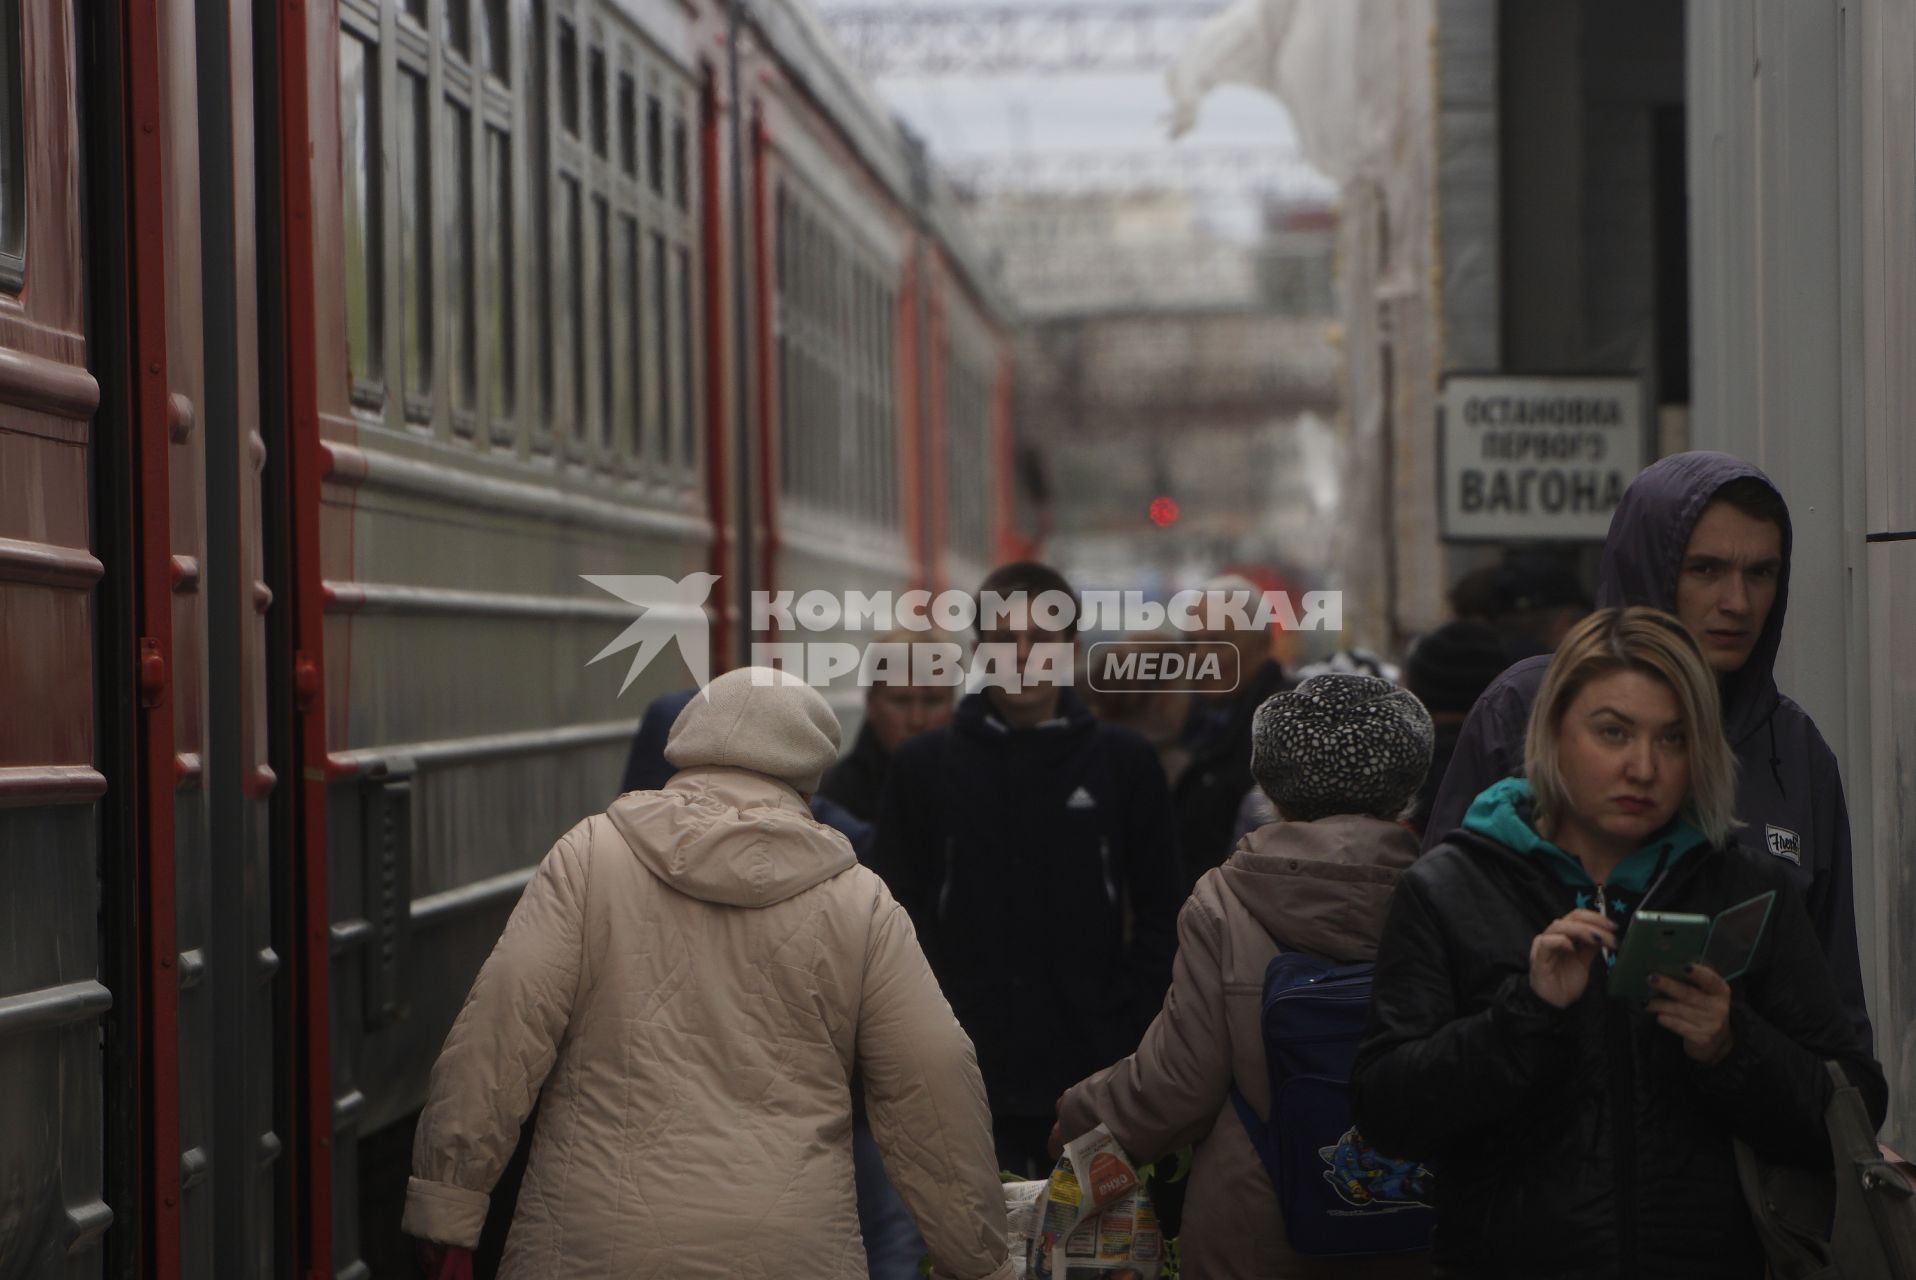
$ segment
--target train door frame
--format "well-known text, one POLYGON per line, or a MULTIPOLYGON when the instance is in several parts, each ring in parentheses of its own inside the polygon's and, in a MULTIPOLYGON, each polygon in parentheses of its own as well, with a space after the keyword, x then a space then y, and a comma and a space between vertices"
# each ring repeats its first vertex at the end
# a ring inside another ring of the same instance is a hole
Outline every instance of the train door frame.
POLYGON ((95 422, 125 423, 130 429, 92 432, 93 538, 103 569, 95 624, 97 757, 109 784, 101 807, 101 970, 115 998, 103 1031, 105 1197, 115 1216, 105 1244, 107 1274, 168 1280, 179 1275, 180 1177, 173 913, 173 727, 167 687, 171 656, 167 464, 172 430, 168 422, 163 226, 159 218, 136 216, 132 192, 160 188, 160 101, 156 13, 150 5, 78 5, 78 75, 85 86, 80 137, 84 155, 90 361, 101 392, 95 422))
POLYGON ((273 936, 283 942, 284 976, 276 1006, 276 1122, 284 1142, 275 1208, 280 1273, 333 1280, 333 1127, 330 969, 331 931, 328 911, 325 812, 327 779, 319 497, 327 462, 319 431, 313 177, 309 154, 311 96, 309 37, 331 20, 331 7, 281 0, 254 7, 254 159, 258 278, 260 428, 267 456, 261 477, 263 558, 267 586, 285 607, 268 611, 267 762, 285 783, 273 791, 269 827, 274 856, 273 936))

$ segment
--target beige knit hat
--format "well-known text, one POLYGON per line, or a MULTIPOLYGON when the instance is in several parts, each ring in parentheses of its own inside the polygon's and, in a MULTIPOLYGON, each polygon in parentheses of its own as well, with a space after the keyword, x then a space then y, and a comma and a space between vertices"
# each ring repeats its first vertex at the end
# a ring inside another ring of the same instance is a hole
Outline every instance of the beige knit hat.
POLYGON ((842 734, 837 718, 823 696, 792 673, 769 668, 746 666, 717 677, 687 703, 671 728, 664 751, 665 759, 678 769, 715 765, 749 770, 776 778, 807 794, 816 790, 823 772, 835 762, 842 734))

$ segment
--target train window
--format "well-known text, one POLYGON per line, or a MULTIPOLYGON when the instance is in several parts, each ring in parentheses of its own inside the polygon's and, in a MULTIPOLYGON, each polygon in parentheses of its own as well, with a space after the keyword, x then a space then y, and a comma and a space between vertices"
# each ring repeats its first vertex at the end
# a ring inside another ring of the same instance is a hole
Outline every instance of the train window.
POLYGON ((382 226, 380 188, 380 134, 377 60, 372 47, 355 35, 342 30, 340 44, 340 93, 346 313, 350 371, 356 398, 376 405, 383 368, 382 226))
POLYGON ((830 412, 829 314, 828 287, 831 271, 827 258, 829 240, 820 225, 808 215, 805 222, 807 248, 801 252, 807 266, 804 292, 807 308, 807 374, 809 390, 801 423, 801 490, 812 503, 822 501, 831 443, 836 429, 836 419, 830 412))
POLYGON ((607 96, 607 75, 606 58, 603 49, 593 47, 588 56, 589 75, 588 82, 591 146, 595 154, 604 159, 608 153, 607 96))
POLYGON ((532 0, 529 11, 530 40, 527 66, 529 121, 525 136, 528 147, 531 225, 529 230, 533 256, 534 350, 538 398, 533 436, 536 443, 544 444, 556 406, 553 301, 553 253, 549 203, 544 195, 549 185, 549 135, 550 113, 548 86, 546 5, 543 0, 532 0))
POLYGON ((462 58, 470 58, 470 0, 445 0, 445 40, 448 47, 462 58))
POLYGON ((639 271, 640 237, 638 219, 629 215, 620 215, 614 269, 607 274, 616 278, 613 334, 604 360, 612 368, 611 421, 623 425, 631 458, 637 459, 643 455, 643 431, 636 394, 641 338, 639 322, 640 275, 639 271))
POLYGON ((669 321, 669 289, 666 246, 662 232, 652 231, 650 237, 648 268, 652 286, 652 305, 653 359, 649 371, 651 385, 657 389, 657 418, 660 461, 669 466, 671 462, 675 413, 672 371, 671 328, 669 321))
POLYGON ((0 287, 17 290, 23 282, 25 189, 24 154, 22 119, 22 80, 23 70, 19 0, 0 0, 0 287))
POLYGON ((510 84, 510 50, 511 42, 508 0, 480 0, 482 7, 482 53, 485 72, 505 84, 510 84))
POLYGON ((796 378, 793 393, 793 494, 809 498, 811 461, 814 455, 810 439, 814 425, 816 385, 812 360, 813 316, 815 301, 812 287, 817 249, 812 223, 800 204, 795 210, 793 230, 793 287, 796 378))
POLYGON ((876 525, 879 519, 879 479, 877 463, 877 439, 879 430, 878 391, 878 322, 875 279, 870 272, 860 270, 858 282, 858 293, 861 319, 859 344, 860 410, 858 449, 858 469, 861 481, 861 511, 868 521, 876 525))
POLYGON ((612 281, 615 273, 609 260, 612 252, 610 210, 608 199, 596 195, 593 200, 594 214, 594 270, 597 282, 596 297, 598 340, 595 356, 598 363, 597 402, 594 407, 600 447, 608 455, 612 445, 613 400, 612 369, 616 361, 615 353, 612 281))
POLYGON ((662 104, 656 94, 648 93, 646 100, 646 153, 649 185, 653 193, 660 196, 664 194, 663 120, 662 104))
POLYGON ((897 361, 896 329, 897 303, 895 292, 886 288, 882 297, 886 343, 882 355, 882 390, 884 410, 880 439, 881 492, 883 496, 882 517, 886 527, 895 529, 899 520, 897 441, 898 418, 895 381, 897 361))
POLYGON ((820 415, 828 430, 818 487, 818 497, 821 503, 832 503, 843 483, 844 452, 842 443, 848 432, 845 402, 847 371, 846 311, 842 253, 837 239, 827 233, 821 236, 827 249, 823 262, 823 291, 825 306, 823 317, 824 372, 825 384, 820 415))
POLYGON ((853 259, 844 277, 845 325, 846 338, 842 355, 846 383, 842 417, 843 425, 836 454, 841 464, 842 505, 855 517, 863 516, 864 474, 861 444, 865 425, 865 411, 863 379, 863 355, 864 321, 862 300, 862 270, 853 259))
POLYGON ((585 335, 580 319, 582 275, 580 256, 580 185, 577 178, 563 174, 558 181, 558 204, 553 252, 555 275, 559 291, 552 322, 554 349, 567 354, 569 379, 560 392, 562 407, 561 420, 583 432, 584 353, 582 347, 585 335))
POLYGON ((885 491, 891 482, 885 473, 883 465, 888 405, 884 387, 887 325, 881 277, 875 273, 869 277, 871 318, 870 355, 871 427, 868 447, 871 484, 870 516, 874 525, 885 526, 885 491))
POLYGON ((492 438, 498 443, 510 443, 510 423, 515 411, 515 372, 514 253, 511 148, 510 136, 502 129, 487 127, 487 211, 484 280, 489 303, 487 325, 488 410, 493 424, 492 438))
POLYGON ((954 349, 948 349, 948 388, 946 400, 947 440, 947 501, 949 538, 954 548, 979 560, 988 557, 988 505, 989 501, 987 455, 990 437, 990 410, 989 387, 984 370, 954 349))
POLYGON ((778 454, 779 492, 789 493, 792 486, 791 396, 793 385, 790 303, 791 253, 789 222, 791 217, 789 200, 782 184, 775 193, 773 265, 775 296, 774 304, 776 392, 777 404, 776 442, 778 454))
POLYGON ((402 11, 423 28, 427 21, 427 0, 403 0, 402 11))
POLYGON ((889 527, 888 490, 895 483, 886 470, 887 442, 890 431, 890 403, 887 391, 890 328, 882 270, 874 270, 870 277, 872 326, 871 345, 871 377, 872 417, 869 451, 871 478, 871 518, 874 526, 889 527))
POLYGON ((830 425, 823 416, 823 372, 817 349, 822 296, 819 285, 823 269, 822 257, 824 248, 816 223, 808 214, 800 212, 798 257, 799 276, 797 293, 804 318, 799 416, 796 425, 798 450, 796 466, 796 492, 809 501, 816 498, 822 433, 830 425))
POLYGON ((681 439, 679 459, 682 465, 691 468, 695 461, 695 428, 693 418, 694 345, 693 334, 692 277, 689 250, 682 246, 677 249, 675 277, 678 307, 678 363, 679 393, 676 401, 679 417, 681 439))
POLYGON ((638 151, 636 86, 632 76, 622 74, 619 78, 618 103, 618 119, 620 162, 621 169, 629 177, 636 179, 638 175, 638 151))
POLYGON ((450 212, 452 224, 446 243, 446 265, 450 394, 455 427, 470 431, 477 395, 477 367, 474 337, 474 198, 471 113, 462 103, 447 101, 447 159, 451 182, 450 212))
POLYGON ((559 18, 557 25, 557 57, 556 80, 560 101, 560 126, 566 134, 576 137, 580 130, 578 44, 575 26, 565 18, 559 18))
POLYGON ((689 208, 689 165, 687 127, 683 117, 675 117, 672 130, 673 172, 673 196, 677 207, 683 211, 689 208))
POLYGON ((398 79, 398 143, 401 334, 402 338, 405 413, 417 421, 429 417, 433 358, 431 264, 433 234, 430 212, 431 149, 428 81, 424 75, 401 69, 398 79))

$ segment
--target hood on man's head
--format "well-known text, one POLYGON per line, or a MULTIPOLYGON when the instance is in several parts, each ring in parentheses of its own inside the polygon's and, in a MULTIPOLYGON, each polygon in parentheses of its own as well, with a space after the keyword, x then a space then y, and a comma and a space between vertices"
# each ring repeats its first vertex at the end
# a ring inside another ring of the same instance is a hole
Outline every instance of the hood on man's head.
POLYGON ((689 701, 672 726, 664 751, 665 759, 680 770, 704 765, 739 768, 770 776, 807 795, 815 791, 825 770, 836 760, 842 732, 835 714, 821 694, 792 673, 764 667, 744 667, 717 677, 689 701))
POLYGON ((1611 522, 1598 569, 1597 608, 1646 605, 1675 613, 1682 560, 1697 521, 1722 489, 1736 480, 1752 479, 1776 492, 1784 511, 1781 533, 1782 563, 1775 600, 1749 661, 1724 684, 1725 727, 1733 742, 1766 716, 1775 699, 1773 669, 1782 633, 1788 599, 1793 536, 1786 507, 1774 482, 1758 467, 1728 454, 1710 451, 1693 451, 1666 456, 1645 468, 1627 488, 1611 522))
MULTIPOLYGON (((1739 479, 1753 479, 1776 491, 1776 485, 1760 468, 1725 453, 1694 451, 1663 457, 1643 470, 1627 488, 1611 521, 1598 570, 1597 608, 1645 605, 1674 612, 1681 561, 1692 531, 1707 506, 1725 486, 1739 479)), ((1782 532, 1783 571, 1773 615, 1780 626, 1791 553, 1792 535, 1786 515, 1782 532)))

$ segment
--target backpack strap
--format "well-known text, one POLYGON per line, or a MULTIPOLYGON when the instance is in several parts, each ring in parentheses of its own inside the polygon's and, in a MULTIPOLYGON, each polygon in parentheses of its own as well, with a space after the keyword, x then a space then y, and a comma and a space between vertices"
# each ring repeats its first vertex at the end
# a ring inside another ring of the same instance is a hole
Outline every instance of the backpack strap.
POLYGON ((1281 1172, 1282 1162, 1277 1151, 1274 1132, 1269 1124, 1258 1117, 1248 1100, 1234 1082, 1230 1090, 1230 1099, 1252 1145, 1258 1156, 1274 1189, 1281 1188, 1281 1172))

